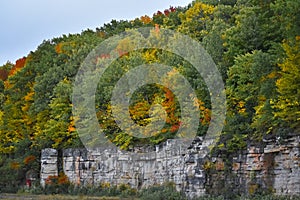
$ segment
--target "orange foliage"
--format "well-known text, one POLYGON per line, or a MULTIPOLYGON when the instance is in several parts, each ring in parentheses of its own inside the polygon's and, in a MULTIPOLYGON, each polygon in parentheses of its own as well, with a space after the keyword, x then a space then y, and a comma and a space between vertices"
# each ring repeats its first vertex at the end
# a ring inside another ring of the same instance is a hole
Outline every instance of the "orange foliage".
POLYGON ((68 184, 69 183, 69 179, 68 178, 65 174, 61 173, 58 177, 58 184, 68 184))
POLYGON ((25 158, 23 162, 25 163, 23 164, 27 164, 26 165, 32 162, 36 159, 36 157, 32 155, 28 156, 25 158))
POLYGON ((25 101, 29 101, 33 100, 34 93, 35 92, 32 91, 28 92, 24 98, 25 101))
POLYGON ((55 49, 56 53, 61 54, 59 53, 63 53, 62 48, 63 44, 62 43, 58 43, 55 47, 55 49))
POLYGON ((60 173, 59 176, 55 175, 53 175, 47 176, 49 177, 45 180, 45 184, 48 185, 61 185, 68 184, 70 183, 68 178, 64 173, 60 173))
POLYGON ((105 32, 101 31, 97 34, 102 38, 105 38, 106 34, 105 32))
POLYGON ((76 131, 75 124, 75 122, 74 117, 71 117, 71 120, 68 128, 68 132, 71 133, 76 131))
POLYGON ((146 16, 142 16, 140 19, 144 24, 148 24, 151 23, 152 20, 149 16, 145 15, 146 16))
POLYGON ((168 130, 165 128, 164 127, 161 131, 162 133, 166 133, 168 130))
POLYGON ((55 47, 55 50, 57 54, 62 54, 62 53, 67 55, 71 55, 71 53, 72 55, 71 50, 66 50, 71 47, 73 48, 77 45, 76 44, 73 40, 72 42, 62 42, 58 43, 55 47))
POLYGON ((12 169, 16 170, 20 168, 20 164, 17 162, 12 162, 10 165, 11 169, 12 169))
POLYGON ((158 34, 160 30, 159 28, 159 24, 155 24, 155 30, 156 34, 158 34))
POLYGON ((176 106, 175 97, 172 91, 168 89, 165 89, 165 100, 162 104, 162 105, 166 110, 167 114, 166 123, 170 124, 171 126, 170 130, 171 132, 175 132, 179 129, 180 125, 179 117, 175 115, 176 110, 176 106))
POLYGON ((133 50, 134 50, 135 46, 130 39, 126 38, 126 39, 121 40, 118 45, 117 44, 116 50, 118 53, 120 57, 127 55, 129 54, 127 53, 133 50))
POLYGON ((70 125, 68 128, 68 132, 73 132, 77 129, 75 127, 70 125))
POLYGON ((110 58, 110 54, 101 54, 100 57, 102 59, 110 58))
POLYGON ((17 72, 22 68, 25 66, 26 62, 26 57, 22 57, 24 58, 21 58, 17 60, 15 65, 14 66, 10 71, 9 74, 10 76, 15 74, 17 72))

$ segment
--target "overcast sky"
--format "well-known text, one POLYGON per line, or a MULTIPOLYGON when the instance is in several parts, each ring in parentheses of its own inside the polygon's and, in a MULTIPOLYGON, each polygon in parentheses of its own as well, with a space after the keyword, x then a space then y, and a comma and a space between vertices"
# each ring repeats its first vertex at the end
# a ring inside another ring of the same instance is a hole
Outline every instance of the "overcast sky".
POLYGON ((101 27, 104 23, 108 23, 113 19, 121 20, 120 19, 130 20, 146 14, 150 16, 155 12, 159 10, 163 10, 172 6, 186 6, 193 0, 106 0, 108 1, 100 0, 0 0, 0 66, 8 61, 15 62, 17 59, 27 55, 30 51, 34 51, 42 41, 70 33, 78 33, 89 28, 95 30, 96 27, 101 27))

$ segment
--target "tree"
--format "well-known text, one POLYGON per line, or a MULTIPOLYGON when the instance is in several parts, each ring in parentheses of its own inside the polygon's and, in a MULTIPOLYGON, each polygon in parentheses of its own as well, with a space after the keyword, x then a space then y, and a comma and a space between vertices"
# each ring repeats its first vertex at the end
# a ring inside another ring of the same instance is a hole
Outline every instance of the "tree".
POLYGON ((268 54, 261 51, 252 51, 254 52, 238 56, 235 60, 235 64, 228 70, 228 78, 226 83, 227 103, 228 108, 227 117, 227 122, 224 131, 224 136, 228 147, 232 152, 245 146, 247 140, 261 140, 270 126, 272 124, 266 124, 272 120, 272 110, 269 105, 270 100, 276 96, 275 87, 275 81, 274 77, 270 76, 276 68, 276 65, 272 62, 273 57, 268 54))
POLYGON ((207 34, 206 28, 207 30, 207 23, 213 18, 213 14, 215 7, 211 5, 204 4, 200 2, 196 2, 184 13, 180 13, 179 16, 181 19, 181 23, 178 27, 177 29, 178 31, 188 35, 202 42, 202 38, 207 34))
POLYGON ((229 66, 233 65, 234 57, 242 54, 249 53, 254 50, 258 50, 262 49, 262 45, 264 41, 262 35, 263 31, 262 30, 262 26, 261 15, 259 15, 260 9, 259 7, 246 7, 242 6, 239 12, 235 17, 235 25, 227 29, 224 35, 225 42, 224 45, 227 50, 224 55, 225 59, 229 66))
POLYGON ((286 57, 283 62, 279 64, 280 70, 280 78, 276 82, 277 90, 279 94, 278 99, 274 103, 274 108, 276 109, 275 113, 275 117, 283 120, 288 123, 291 128, 300 129, 300 87, 299 89, 300 81, 300 38, 298 35, 295 40, 291 41, 286 41, 282 44, 286 54, 286 57))
MULTIPOLYGON (((78 140, 79 140, 77 133, 76 135, 76 130, 73 125, 71 114, 72 107, 70 98, 72 93, 72 86, 70 81, 66 77, 64 80, 60 81, 58 85, 54 89, 54 96, 51 101, 49 105, 50 109, 50 117, 49 121, 45 125, 45 129, 42 136, 40 141, 46 142, 50 143, 53 148, 60 149, 71 146, 75 144, 79 144, 78 140)), ((49 144, 43 144, 40 146, 45 147, 49 146, 49 144)))

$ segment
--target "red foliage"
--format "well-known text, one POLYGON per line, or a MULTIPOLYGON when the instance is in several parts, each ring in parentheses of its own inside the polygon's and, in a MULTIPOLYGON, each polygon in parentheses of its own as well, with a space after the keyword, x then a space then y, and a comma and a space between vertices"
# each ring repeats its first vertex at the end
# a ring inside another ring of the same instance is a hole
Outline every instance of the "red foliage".
POLYGON ((165 8, 164 13, 166 16, 169 16, 170 12, 167 8, 166 10, 165 8))
POLYGON ((170 131, 172 132, 172 133, 177 131, 179 129, 180 125, 179 124, 175 124, 173 125, 172 126, 170 131))
POLYGON ((176 7, 175 9, 172 5, 169 9, 165 9, 164 12, 158 11, 156 11, 158 12, 153 15, 155 16, 161 16, 162 15, 169 16, 169 14, 176 11, 176 7))
POLYGON ((3 81, 5 81, 8 77, 9 72, 8 71, 4 69, 0 69, 0 79, 3 81))
POLYGON ((26 62, 26 57, 24 57, 19 59, 16 61, 15 67, 18 69, 22 68, 22 66, 23 68, 26 62))
POLYGON ((128 55, 128 53, 129 52, 125 51, 119 49, 117 50, 120 57, 128 55))
POLYGON ((158 12, 154 15, 160 16, 164 14, 160 11, 156 11, 158 12))
POLYGON ((100 57, 102 59, 110 58, 110 54, 101 54, 100 57))
POLYGON ((169 9, 171 12, 175 12, 176 11, 176 7, 175 9, 172 5, 169 9))
POLYGON ((45 184, 48 185, 54 184, 58 178, 58 176, 54 175, 50 175, 50 177, 49 175, 45 181, 45 184))

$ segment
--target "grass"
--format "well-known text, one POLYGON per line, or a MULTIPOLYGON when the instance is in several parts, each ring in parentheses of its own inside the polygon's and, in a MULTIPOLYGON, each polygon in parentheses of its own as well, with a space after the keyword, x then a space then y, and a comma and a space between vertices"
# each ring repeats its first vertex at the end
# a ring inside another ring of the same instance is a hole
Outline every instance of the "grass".
POLYGON ((5 194, 0 194, 0 199, 15 200, 21 200, 19 199, 26 200, 68 200, 91 200, 133 200, 133 198, 129 198, 111 197, 104 197, 86 196, 80 195, 76 196, 68 195, 57 195, 59 194, 51 195, 41 195, 23 194, 9 194, 3 193, 5 194))

